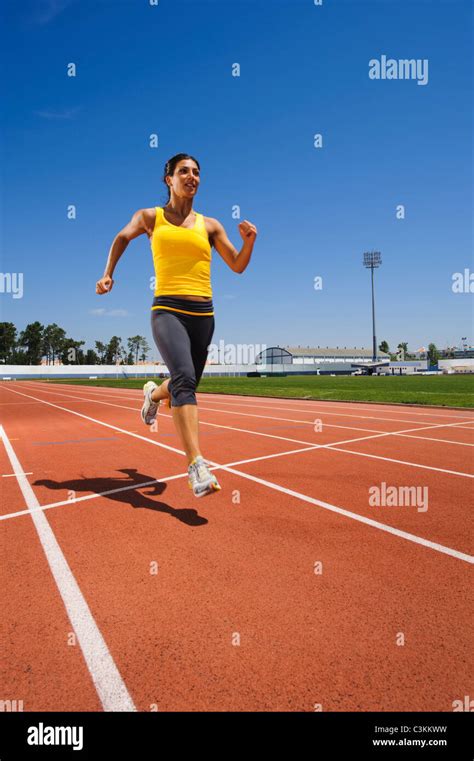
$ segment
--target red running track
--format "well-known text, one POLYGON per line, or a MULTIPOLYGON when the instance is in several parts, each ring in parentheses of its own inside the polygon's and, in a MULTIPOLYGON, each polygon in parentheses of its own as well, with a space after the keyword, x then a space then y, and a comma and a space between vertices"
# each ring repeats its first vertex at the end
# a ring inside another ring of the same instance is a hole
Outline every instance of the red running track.
POLYGON ((0 699, 23 700, 24 711, 315 711, 453 711, 453 702, 471 694, 468 575, 473 562, 471 541, 474 415, 471 411, 198 394, 202 451, 216 467, 222 491, 197 500, 186 485, 186 464, 169 410, 160 410, 157 433, 140 422, 141 391, 26 382, 4 382, 0 389, 2 502, 0 527, 4 554, 4 647, 7 663, 0 699), (399 496, 409 487, 418 499, 408 505, 370 504, 384 484, 399 496))

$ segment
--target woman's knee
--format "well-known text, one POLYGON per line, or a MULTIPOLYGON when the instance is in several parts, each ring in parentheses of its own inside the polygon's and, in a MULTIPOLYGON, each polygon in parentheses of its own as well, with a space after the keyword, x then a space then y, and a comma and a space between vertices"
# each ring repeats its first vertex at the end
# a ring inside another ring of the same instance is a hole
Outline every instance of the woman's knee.
POLYGON ((197 404, 195 393, 196 389, 196 378, 194 373, 190 372, 177 372, 179 373, 172 374, 169 386, 171 393, 171 406, 182 406, 185 404, 197 404))

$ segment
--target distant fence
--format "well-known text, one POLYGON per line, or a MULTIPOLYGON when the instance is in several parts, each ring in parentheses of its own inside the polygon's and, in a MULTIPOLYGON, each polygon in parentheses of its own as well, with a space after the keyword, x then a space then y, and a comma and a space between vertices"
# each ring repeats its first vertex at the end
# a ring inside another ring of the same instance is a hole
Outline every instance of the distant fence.
POLYGON ((123 378, 146 377, 151 376, 156 377, 161 373, 165 376, 168 372, 166 366, 151 364, 149 365, 63 365, 8 365, 0 366, 0 378, 22 379, 57 378, 83 378, 87 379, 91 377, 104 378, 123 378))
MULTIPOLYGON (((170 375, 165 364, 151 364, 145 365, 46 365, 39 366, 11 365, 0 366, 0 379, 45 379, 54 378, 103 379, 110 378, 114 379, 153 378, 165 377, 170 375)), ((306 365, 286 363, 281 364, 223 365, 207 364, 202 377, 212 378, 217 376, 238 377, 279 376, 327 374, 339 375, 350 374, 353 369, 344 362, 325 363, 306 365)), ((451 373, 474 372, 474 358, 441 360, 438 364, 440 370, 451 373)), ((409 365, 411 369, 419 371, 428 369, 428 364, 425 360, 413 362, 391 362, 390 368, 405 367, 409 365)))
MULTIPOLYGON (((169 374, 166 365, 149 364, 149 365, 33 365, 8 365, 0 366, 0 379, 65 379, 69 378, 86 379, 128 379, 167 376, 169 374)), ((352 370, 345 362, 338 363, 325 363, 321 365, 282 364, 222 365, 206 365, 204 370, 203 377, 227 376, 232 377, 246 377, 250 372, 256 377, 263 375, 270 376, 318 374, 349 374, 352 370)))

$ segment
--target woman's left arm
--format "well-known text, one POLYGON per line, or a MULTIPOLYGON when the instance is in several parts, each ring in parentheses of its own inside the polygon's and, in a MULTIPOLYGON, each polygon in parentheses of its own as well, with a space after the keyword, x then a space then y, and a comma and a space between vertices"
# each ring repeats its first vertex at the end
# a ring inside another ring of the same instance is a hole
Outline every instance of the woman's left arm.
POLYGON ((257 228, 250 221, 245 220, 238 225, 240 234, 244 242, 240 252, 235 248, 229 239, 223 226, 218 220, 212 219, 213 226, 212 231, 212 241, 215 248, 229 267, 235 272, 241 274, 245 270, 248 265, 256 238, 257 234, 257 228))

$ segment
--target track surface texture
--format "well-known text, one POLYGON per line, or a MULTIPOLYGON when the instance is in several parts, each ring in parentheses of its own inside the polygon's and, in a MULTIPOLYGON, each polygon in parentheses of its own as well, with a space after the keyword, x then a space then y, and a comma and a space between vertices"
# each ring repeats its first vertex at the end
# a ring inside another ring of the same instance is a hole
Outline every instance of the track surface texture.
POLYGON ((144 426, 140 418, 142 391, 27 382, 4 382, 0 388, 3 582, 4 590, 3 633, 6 668, 0 698, 22 700, 27 711, 453 711, 453 702, 473 693, 469 675, 471 645, 469 586, 471 566, 474 411, 198 394, 201 448, 221 483, 222 491, 197 500, 187 485, 186 461, 169 409, 160 408, 156 431, 144 426))

